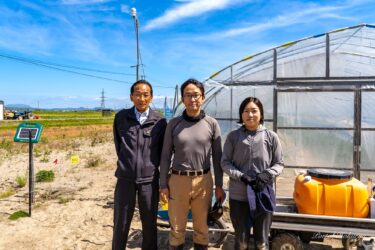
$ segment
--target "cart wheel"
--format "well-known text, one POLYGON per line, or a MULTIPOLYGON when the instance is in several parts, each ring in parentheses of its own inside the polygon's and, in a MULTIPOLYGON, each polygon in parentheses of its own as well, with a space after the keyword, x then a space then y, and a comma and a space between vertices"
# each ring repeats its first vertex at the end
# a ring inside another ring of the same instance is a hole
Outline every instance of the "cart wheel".
POLYGON ((352 250, 357 249, 358 244, 360 240, 360 238, 354 237, 353 238, 349 237, 343 237, 342 240, 342 244, 344 249, 347 250, 352 250))
POLYGON ((290 233, 283 233, 275 236, 272 240, 272 250, 303 250, 303 244, 301 240, 300 240, 298 236, 290 233))
POLYGON ((225 222, 224 222, 220 219, 218 220, 216 220, 208 222, 209 230, 209 241, 208 246, 211 247, 220 247, 223 243, 225 240, 228 233, 228 231, 225 222), (210 229, 214 229, 225 230, 227 231, 215 231, 210 229))

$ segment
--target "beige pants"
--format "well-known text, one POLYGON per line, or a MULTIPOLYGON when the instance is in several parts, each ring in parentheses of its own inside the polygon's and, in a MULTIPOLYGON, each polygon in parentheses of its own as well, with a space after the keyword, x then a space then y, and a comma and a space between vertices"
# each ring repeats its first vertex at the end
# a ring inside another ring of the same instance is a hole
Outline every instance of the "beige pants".
POLYGON ((185 238, 187 219, 189 208, 191 208, 193 219, 193 230, 194 228, 193 239, 194 243, 204 245, 208 245, 208 235, 207 214, 211 203, 213 191, 213 180, 210 172, 200 176, 181 176, 172 174, 168 182, 170 195, 168 212, 171 226, 171 230, 169 236, 169 244, 172 246, 177 246, 182 244, 185 242, 185 238))

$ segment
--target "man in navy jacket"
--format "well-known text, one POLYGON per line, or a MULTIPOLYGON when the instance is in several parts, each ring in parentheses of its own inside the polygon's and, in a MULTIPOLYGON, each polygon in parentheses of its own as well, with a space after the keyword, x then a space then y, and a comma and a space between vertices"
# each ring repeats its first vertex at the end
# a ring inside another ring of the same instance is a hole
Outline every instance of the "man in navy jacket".
POLYGON ((117 167, 115 174, 118 180, 116 185, 114 199, 115 203, 114 212, 114 225, 112 247, 113 250, 125 250, 128 238, 129 230, 135 207, 135 202, 137 197, 142 226, 143 239, 142 246, 142 250, 157 250, 157 224, 156 226, 159 194, 159 166, 164 134, 166 126, 166 120, 157 112, 151 109, 149 105, 153 97, 153 92, 151 84, 144 80, 140 80, 132 84, 130 98, 134 105, 132 108, 119 111, 115 117, 113 130, 114 134, 114 141, 118 158, 117 167))

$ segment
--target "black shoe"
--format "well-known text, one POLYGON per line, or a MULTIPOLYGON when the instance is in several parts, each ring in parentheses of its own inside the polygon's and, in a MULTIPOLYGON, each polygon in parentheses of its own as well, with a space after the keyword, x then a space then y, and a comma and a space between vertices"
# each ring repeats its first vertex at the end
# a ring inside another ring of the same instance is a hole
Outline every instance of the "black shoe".
POLYGON ((184 248, 184 244, 180 244, 182 245, 174 246, 169 245, 169 250, 183 250, 184 248))
POLYGON ((208 249, 207 245, 203 245, 195 243, 194 244, 194 250, 207 250, 208 249))

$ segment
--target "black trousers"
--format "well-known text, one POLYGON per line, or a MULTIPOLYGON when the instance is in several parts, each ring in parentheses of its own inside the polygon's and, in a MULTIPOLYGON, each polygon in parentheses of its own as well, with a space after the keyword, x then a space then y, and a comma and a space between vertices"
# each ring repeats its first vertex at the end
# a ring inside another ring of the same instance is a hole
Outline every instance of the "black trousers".
MULTIPOLYGON (((230 209, 230 215, 233 226, 235 233, 235 250, 246 250, 250 249, 250 243, 249 245, 251 224, 250 221, 250 210, 248 202, 234 200, 230 199, 229 201, 230 209)), ((255 246, 255 249, 269 249, 269 242, 268 238, 272 221, 272 213, 266 212, 255 217, 253 221, 253 230, 255 246)))
POLYGON ((126 249, 131 221, 133 217, 135 207, 136 197, 138 200, 138 204, 142 226, 142 234, 143 238, 142 245, 142 250, 157 250, 157 216, 159 196, 159 184, 155 181, 151 183, 139 184, 122 179, 118 179, 115 190, 114 200, 115 204, 114 209, 114 223, 112 247, 113 250, 122 250, 126 249))

